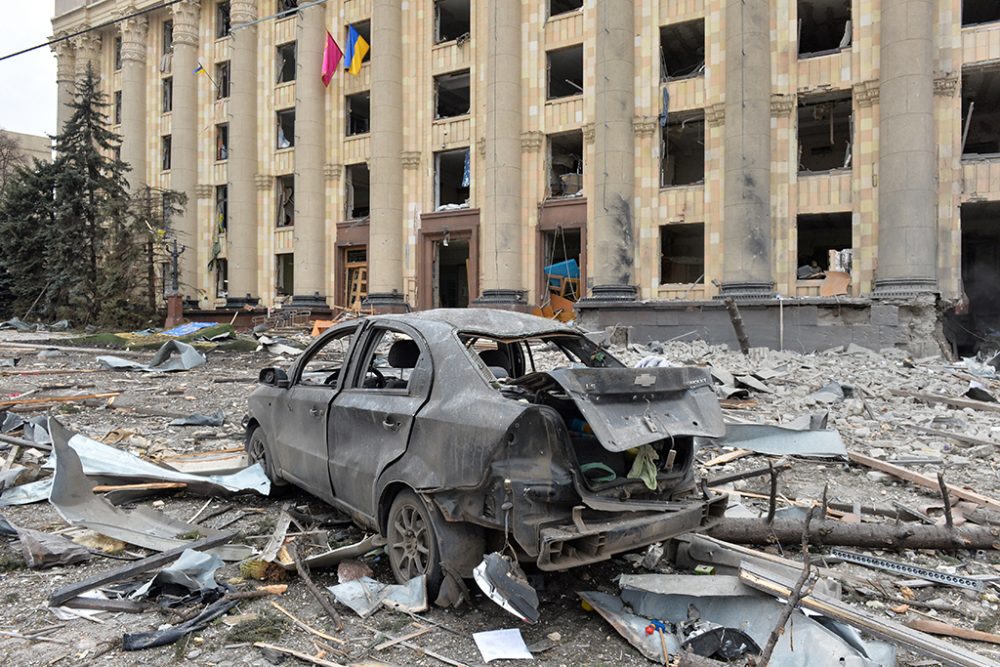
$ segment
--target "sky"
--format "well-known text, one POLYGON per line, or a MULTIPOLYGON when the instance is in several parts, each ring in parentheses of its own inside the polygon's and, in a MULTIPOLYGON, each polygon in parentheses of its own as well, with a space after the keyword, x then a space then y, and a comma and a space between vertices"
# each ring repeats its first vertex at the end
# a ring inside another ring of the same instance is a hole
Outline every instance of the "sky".
MULTIPOLYGON (((46 47, 41 49, 0 62, 0 129, 31 134, 54 134, 56 130, 56 73, 55 58, 50 48, 46 47)), ((54 10, 54 0, 0 0, 0 56, 46 42, 52 31, 51 20, 54 10)))

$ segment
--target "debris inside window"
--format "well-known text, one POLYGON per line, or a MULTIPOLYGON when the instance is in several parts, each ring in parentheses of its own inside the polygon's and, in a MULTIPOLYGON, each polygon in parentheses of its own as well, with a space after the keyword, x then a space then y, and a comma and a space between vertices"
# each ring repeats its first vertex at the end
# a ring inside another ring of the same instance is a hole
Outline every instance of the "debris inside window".
POLYGON ((818 172, 850 168, 852 156, 853 122, 852 100, 849 93, 845 96, 799 101, 798 113, 799 172, 818 172))
POLYGON ((294 225, 295 219, 295 206, 294 199, 295 179, 294 175, 290 174, 277 177, 276 181, 277 187, 277 218, 276 223, 278 227, 285 227, 294 225))
POLYGON ((660 27, 661 80, 666 81, 703 75, 705 65, 705 40, 704 19, 670 24, 660 27))
POLYGON ((468 207, 469 203, 471 175, 470 170, 470 154, 467 148, 434 153, 436 197, 435 206, 436 210, 446 210, 468 207))
POLYGON ((799 215, 797 219, 797 258, 797 278, 800 280, 825 278, 827 272, 846 269, 850 273, 850 263, 849 256, 831 255, 831 251, 842 251, 851 249, 853 241, 852 213, 847 212, 839 213, 809 214, 799 215))
POLYGON ((550 197, 578 196, 582 193, 583 183, 583 140, 582 131, 578 130, 564 133, 549 135, 548 140, 548 161, 549 169, 548 188, 550 197))
POLYGON ((434 85, 436 101, 436 118, 446 118, 465 115, 470 112, 471 93, 470 82, 470 74, 469 69, 457 72, 440 75, 434 78, 434 85))
POLYGON ((471 33, 471 26, 470 0, 435 0, 434 7, 435 29, 435 42, 440 43, 458 39, 460 43, 465 41, 471 33))

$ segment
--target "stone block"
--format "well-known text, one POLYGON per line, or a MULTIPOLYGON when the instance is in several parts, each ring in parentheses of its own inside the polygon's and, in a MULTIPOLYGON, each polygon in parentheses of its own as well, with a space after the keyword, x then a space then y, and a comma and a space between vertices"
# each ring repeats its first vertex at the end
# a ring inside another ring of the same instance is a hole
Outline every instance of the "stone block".
POLYGON ((870 308, 870 324, 877 326, 899 326, 899 310, 898 306, 885 304, 873 304, 870 308))

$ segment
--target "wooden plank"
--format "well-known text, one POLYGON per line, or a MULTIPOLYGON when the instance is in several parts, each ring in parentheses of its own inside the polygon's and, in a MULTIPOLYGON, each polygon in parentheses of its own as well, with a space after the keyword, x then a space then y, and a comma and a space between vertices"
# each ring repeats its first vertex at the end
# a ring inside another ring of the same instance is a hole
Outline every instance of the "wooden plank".
MULTIPOLYGON (((940 486, 938 480, 933 478, 885 461, 854 452, 848 452, 849 459, 853 462, 888 474, 931 490, 940 491, 940 486)), ((1000 501, 948 483, 947 487, 950 494, 976 504, 1000 510, 1000 501)))
POLYGON ((929 619, 915 619, 905 623, 906 627, 931 634, 953 637, 968 640, 986 642, 994 644, 1000 644, 1000 635, 956 626, 946 623, 929 619))
POLYGON ((391 640, 382 643, 374 647, 373 651, 376 652, 382 651, 386 649, 406 641, 417 638, 434 630, 433 629, 417 624, 413 624, 414 626, 419 628, 419 629, 391 640))
POLYGON ((322 658, 310 655, 306 653, 283 647, 263 642, 255 642, 253 646, 289 655, 306 662, 324 667, 346 667, 340 663, 329 661, 322 658))
POLYGON ((161 490, 180 489, 187 488, 187 483, 179 482, 154 482, 152 483, 142 483, 114 485, 98 485, 93 487, 92 491, 96 493, 130 490, 161 490))
POLYGON ((733 451, 722 454, 704 463, 704 467, 710 467, 723 464, 754 454, 751 450, 738 449, 733 451))
MULTIPOLYGON (((957 645, 945 642, 890 620, 877 617, 865 611, 827 597, 814 593, 802 597, 800 601, 801 606, 835 620, 849 624, 872 635, 903 646, 913 652, 933 658, 945 665, 957 667, 996 667, 996 663, 986 657, 980 656, 957 645)), ((779 598, 787 599, 795 582, 786 576, 745 561, 740 567, 739 578, 745 584, 779 598)))
POLYGON ((19 405, 77 402, 93 399, 111 398, 119 396, 123 392, 109 392, 74 396, 50 397, 41 397, 26 399, 15 399, 4 401, 0 401, 0 407, 7 407, 19 405))
POLYGON ((906 426, 923 433, 949 438, 959 442, 974 445, 988 445, 1000 447, 1000 442, 969 436, 944 430, 937 429, 916 425, 908 425, 906 426))
POLYGON ((200 550, 209 549, 229 542, 237 535, 238 531, 228 531, 215 536, 208 537, 150 556, 117 569, 94 575, 82 581, 62 587, 53 593, 49 599, 49 606, 59 606, 65 602, 85 592, 109 583, 137 575, 175 560, 187 549, 200 550))
POLYGON ((976 410, 1000 413, 1000 403, 993 403, 963 398, 951 397, 942 395, 894 389, 890 391, 893 395, 912 398, 930 404, 938 403, 961 409, 962 408, 970 408, 976 410))

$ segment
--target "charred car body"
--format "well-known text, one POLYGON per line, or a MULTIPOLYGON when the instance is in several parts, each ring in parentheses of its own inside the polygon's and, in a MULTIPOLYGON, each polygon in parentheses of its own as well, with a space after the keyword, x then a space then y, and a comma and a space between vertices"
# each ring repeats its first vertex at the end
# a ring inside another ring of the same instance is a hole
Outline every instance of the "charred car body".
POLYGON ((503 311, 469 309, 377 316, 342 324, 324 333, 285 371, 275 367, 261 371, 261 385, 250 397, 246 441, 251 458, 262 462, 274 484, 291 483, 349 513, 357 523, 385 535, 390 563, 399 581, 427 573, 432 596, 446 576, 467 578, 484 553, 510 544, 520 560, 536 563, 541 570, 554 570, 594 562, 701 527, 724 510, 724 498, 696 489, 692 469, 696 437, 720 437, 724 433, 721 411, 706 371, 695 368, 627 368, 576 329, 544 319, 503 311))

